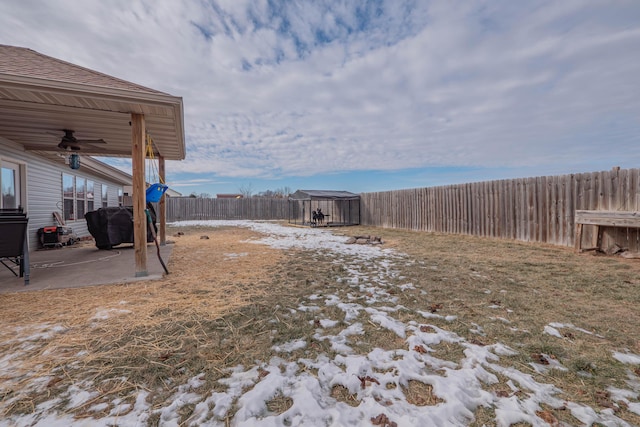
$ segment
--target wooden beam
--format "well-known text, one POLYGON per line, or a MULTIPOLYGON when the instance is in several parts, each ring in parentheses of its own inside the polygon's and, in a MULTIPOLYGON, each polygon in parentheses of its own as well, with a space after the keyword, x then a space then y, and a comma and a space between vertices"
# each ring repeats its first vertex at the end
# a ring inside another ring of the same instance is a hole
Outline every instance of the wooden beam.
MULTIPOLYGON (((166 194, 161 197, 158 205, 159 211, 159 231, 160 245, 166 245, 166 194)), ((163 156, 158 156, 158 170, 160 182, 164 183, 166 182, 165 175, 165 160, 163 156)))
POLYGON ((146 205, 145 164, 145 116, 141 114, 131 113, 132 133, 132 150, 133 202, 134 230, 135 272, 136 277, 148 276, 147 267, 147 220, 145 211, 146 205))
POLYGON ((640 228, 640 212, 628 211, 600 211, 576 210, 575 215, 575 220, 576 224, 582 224, 604 226, 617 227, 640 228))
POLYGON ((582 248, 582 242, 583 224, 579 223, 576 223, 575 240, 574 244, 575 246, 575 251, 577 252, 581 252, 582 248))

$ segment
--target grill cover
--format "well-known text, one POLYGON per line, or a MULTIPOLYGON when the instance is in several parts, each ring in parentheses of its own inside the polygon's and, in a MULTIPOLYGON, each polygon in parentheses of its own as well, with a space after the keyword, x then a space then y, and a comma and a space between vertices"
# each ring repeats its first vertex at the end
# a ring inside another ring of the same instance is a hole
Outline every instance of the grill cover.
MULTIPOLYGON (((133 207, 127 206, 125 207, 113 207, 101 208, 95 211, 87 212, 85 215, 88 229, 95 240, 96 246, 100 249, 109 249, 123 243, 134 243, 133 218, 133 207)), ((155 231, 157 232, 156 221, 156 214, 152 205, 148 205, 155 231)), ((147 242, 154 242, 153 236, 147 226, 147 242)))

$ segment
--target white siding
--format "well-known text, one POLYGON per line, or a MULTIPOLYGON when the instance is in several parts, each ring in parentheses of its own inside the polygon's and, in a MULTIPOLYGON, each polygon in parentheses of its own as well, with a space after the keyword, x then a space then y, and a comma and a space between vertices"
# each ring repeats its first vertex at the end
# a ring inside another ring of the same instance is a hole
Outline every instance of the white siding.
MULTIPOLYGON (((108 186, 108 206, 118 206, 118 188, 123 188, 120 184, 96 177, 83 171, 82 167, 78 170, 72 170, 63 164, 58 164, 33 153, 23 151, 20 146, 0 137, 0 157, 26 163, 26 179, 27 197, 22 204, 29 217, 29 226, 28 230, 30 251, 38 248, 38 241, 37 230, 43 227, 57 225, 53 212, 57 210, 63 217, 62 192, 62 174, 66 173, 92 180, 96 184, 108 186)), ((90 236, 87 229, 86 220, 82 218, 74 221, 68 221, 66 226, 70 226, 78 237, 90 236)), ((96 199, 96 209, 102 205, 97 202, 101 199, 96 199)))

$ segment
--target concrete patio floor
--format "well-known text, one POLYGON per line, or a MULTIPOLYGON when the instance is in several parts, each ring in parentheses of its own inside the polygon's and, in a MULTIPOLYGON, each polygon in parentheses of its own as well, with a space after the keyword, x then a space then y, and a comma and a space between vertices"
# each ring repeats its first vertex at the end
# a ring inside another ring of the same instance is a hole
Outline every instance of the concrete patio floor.
MULTIPOLYGON (((152 280, 162 278, 164 270, 157 256, 157 250, 154 242, 147 245, 147 276, 135 277, 135 253, 132 244, 124 244, 109 250, 99 250, 92 241, 85 241, 69 246, 31 251, 29 255, 30 273, 30 284, 25 286, 23 278, 17 277, 0 263, 0 293, 30 291, 48 289, 57 289, 132 282, 144 280, 152 280)), ((160 247, 161 258, 167 266, 174 244, 168 244, 160 247)), ((18 271, 17 265, 14 270, 18 271)))

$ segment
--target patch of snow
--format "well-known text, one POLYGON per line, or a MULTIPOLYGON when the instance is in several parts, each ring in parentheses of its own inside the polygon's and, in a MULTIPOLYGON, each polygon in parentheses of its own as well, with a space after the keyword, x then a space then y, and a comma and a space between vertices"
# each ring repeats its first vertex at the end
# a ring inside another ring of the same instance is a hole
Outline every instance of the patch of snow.
POLYGON ((273 346, 272 349, 276 352, 285 352, 290 353, 299 349, 304 349, 307 345, 307 341, 303 339, 294 340, 280 345, 273 346))
POLYGON ((451 322, 457 319, 458 316, 454 315, 449 315, 445 316, 429 312, 427 312, 418 310, 415 312, 419 314, 422 316, 427 319, 439 319, 444 320, 447 322, 451 322))
POLYGON ((322 328, 330 328, 335 327, 338 323, 339 325, 339 321, 328 319, 320 319, 319 322, 322 328))
POLYGON ((99 309, 94 316, 89 319, 92 320, 105 320, 109 318, 113 315, 119 315, 128 314, 132 312, 131 310, 110 308, 112 309, 99 309))
POLYGON ((596 336, 600 338, 605 338, 601 335, 597 334, 576 326, 570 323, 568 324, 564 324, 556 322, 553 322, 548 325, 554 328, 566 328, 578 331, 589 335, 593 335, 596 336))
POLYGON ((640 364, 640 355, 638 355, 631 353, 625 353, 617 352, 617 351, 612 354, 614 358, 622 363, 631 364, 640 364))
MULTIPOLYGON (((484 346, 471 343, 455 333, 433 325, 423 325, 414 320, 403 322, 396 317, 398 312, 406 313, 406 309, 398 305, 392 292, 411 288, 408 284, 397 286, 404 255, 389 249, 367 245, 344 245, 342 236, 336 236, 326 230, 284 227, 276 223, 243 221, 188 221, 172 225, 234 226, 250 228, 266 235, 250 242, 284 249, 297 248, 322 251, 346 268, 340 282, 345 289, 327 296, 312 294, 306 298, 317 303, 290 310, 291 315, 304 311, 314 311, 322 328, 340 327, 335 334, 322 335, 323 329, 317 328, 312 340, 329 342, 335 355, 320 354, 314 359, 303 358, 291 361, 275 357, 268 361, 256 361, 254 366, 240 366, 224 371, 226 376, 217 381, 224 391, 203 391, 204 374, 196 375, 184 384, 179 384, 168 401, 151 409, 147 403, 147 391, 139 391, 132 407, 118 400, 111 401, 111 415, 98 419, 78 419, 55 411, 64 397, 72 408, 89 404, 96 393, 88 382, 78 385, 36 407, 34 413, 12 416, 0 421, 0 426, 131 426, 146 425, 150 414, 160 415, 159 424, 166 426, 178 425, 223 427, 227 425, 256 427, 370 425, 372 418, 384 413, 399 426, 464 426, 473 421, 474 412, 480 407, 495 408, 495 425, 505 426, 520 422, 542 427, 546 423, 536 414, 544 406, 554 408, 565 406, 581 423, 620 426, 628 425, 611 411, 597 412, 585 405, 559 399, 560 390, 551 384, 540 383, 531 375, 499 363, 501 358, 516 355, 516 351, 500 343, 484 346), (385 349, 375 348, 365 354, 358 354, 354 349, 363 338, 365 322, 373 323, 391 331, 400 337, 398 348, 385 349), (430 385, 441 402, 435 405, 418 406, 407 402, 406 389, 413 380, 430 385), (444 342, 463 351, 455 360, 444 360, 433 356, 436 345, 444 342), (486 390, 485 386, 498 383, 498 375, 504 378, 512 394, 502 397, 486 390), (354 407, 337 400, 331 392, 337 386, 345 387, 358 404, 354 407), (279 397, 291 399, 291 406, 281 414, 270 412, 268 402, 279 397), (342 311, 345 319, 337 320, 322 317, 323 301, 325 307, 334 307, 342 311), (186 422, 180 414, 186 404, 194 408, 190 417, 186 422), (232 408, 239 408, 231 417, 232 408)), ((20 348, 14 357, 6 354, 0 361, 0 378, 11 378, 15 360, 19 360, 25 350, 20 348)), ((273 347, 274 351, 289 352, 306 347, 309 337, 294 337, 290 342, 273 347)), ((630 411, 638 410, 631 391, 612 390, 612 396, 619 401, 628 400, 630 411)), ((613 356, 624 363, 640 364, 640 356, 616 352, 613 356)), ((443 316, 420 311, 415 314, 426 319, 453 321, 457 316, 443 316)), ((41 333, 61 333, 48 327, 19 334, 21 339, 41 333)), ((550 359, 545 368, 564 369, 558 361, 550 359)), ((88 407, 94 413, 107 409, 102 402, 88 407)), ((48 380, 31 380, 28 387, 42 387, 48 380)), ((480 325, 473 325, 472 332, 482 334, 480 325)), ((7 400, 0 404, 0 411, 12 403, 7 400)), ((549 324, 550 332, 564 326, 549 324)), ((53 335, 42 335, 39 339, 47 339, 53 335)), ((505 318, 492 318, 508 323, 505 318)))
POLYGON ((543 333, 545 333, 558 338, 563 338, 562 334, 555 328, 549 325, 546 325, 544 328, 543 333))
POLYGON ((225 253, 223 254, 225 259, 227 260, 241 258, 239 257, 244 257, 248 255, 248 253, 244 252, 242 253, 225 253))

